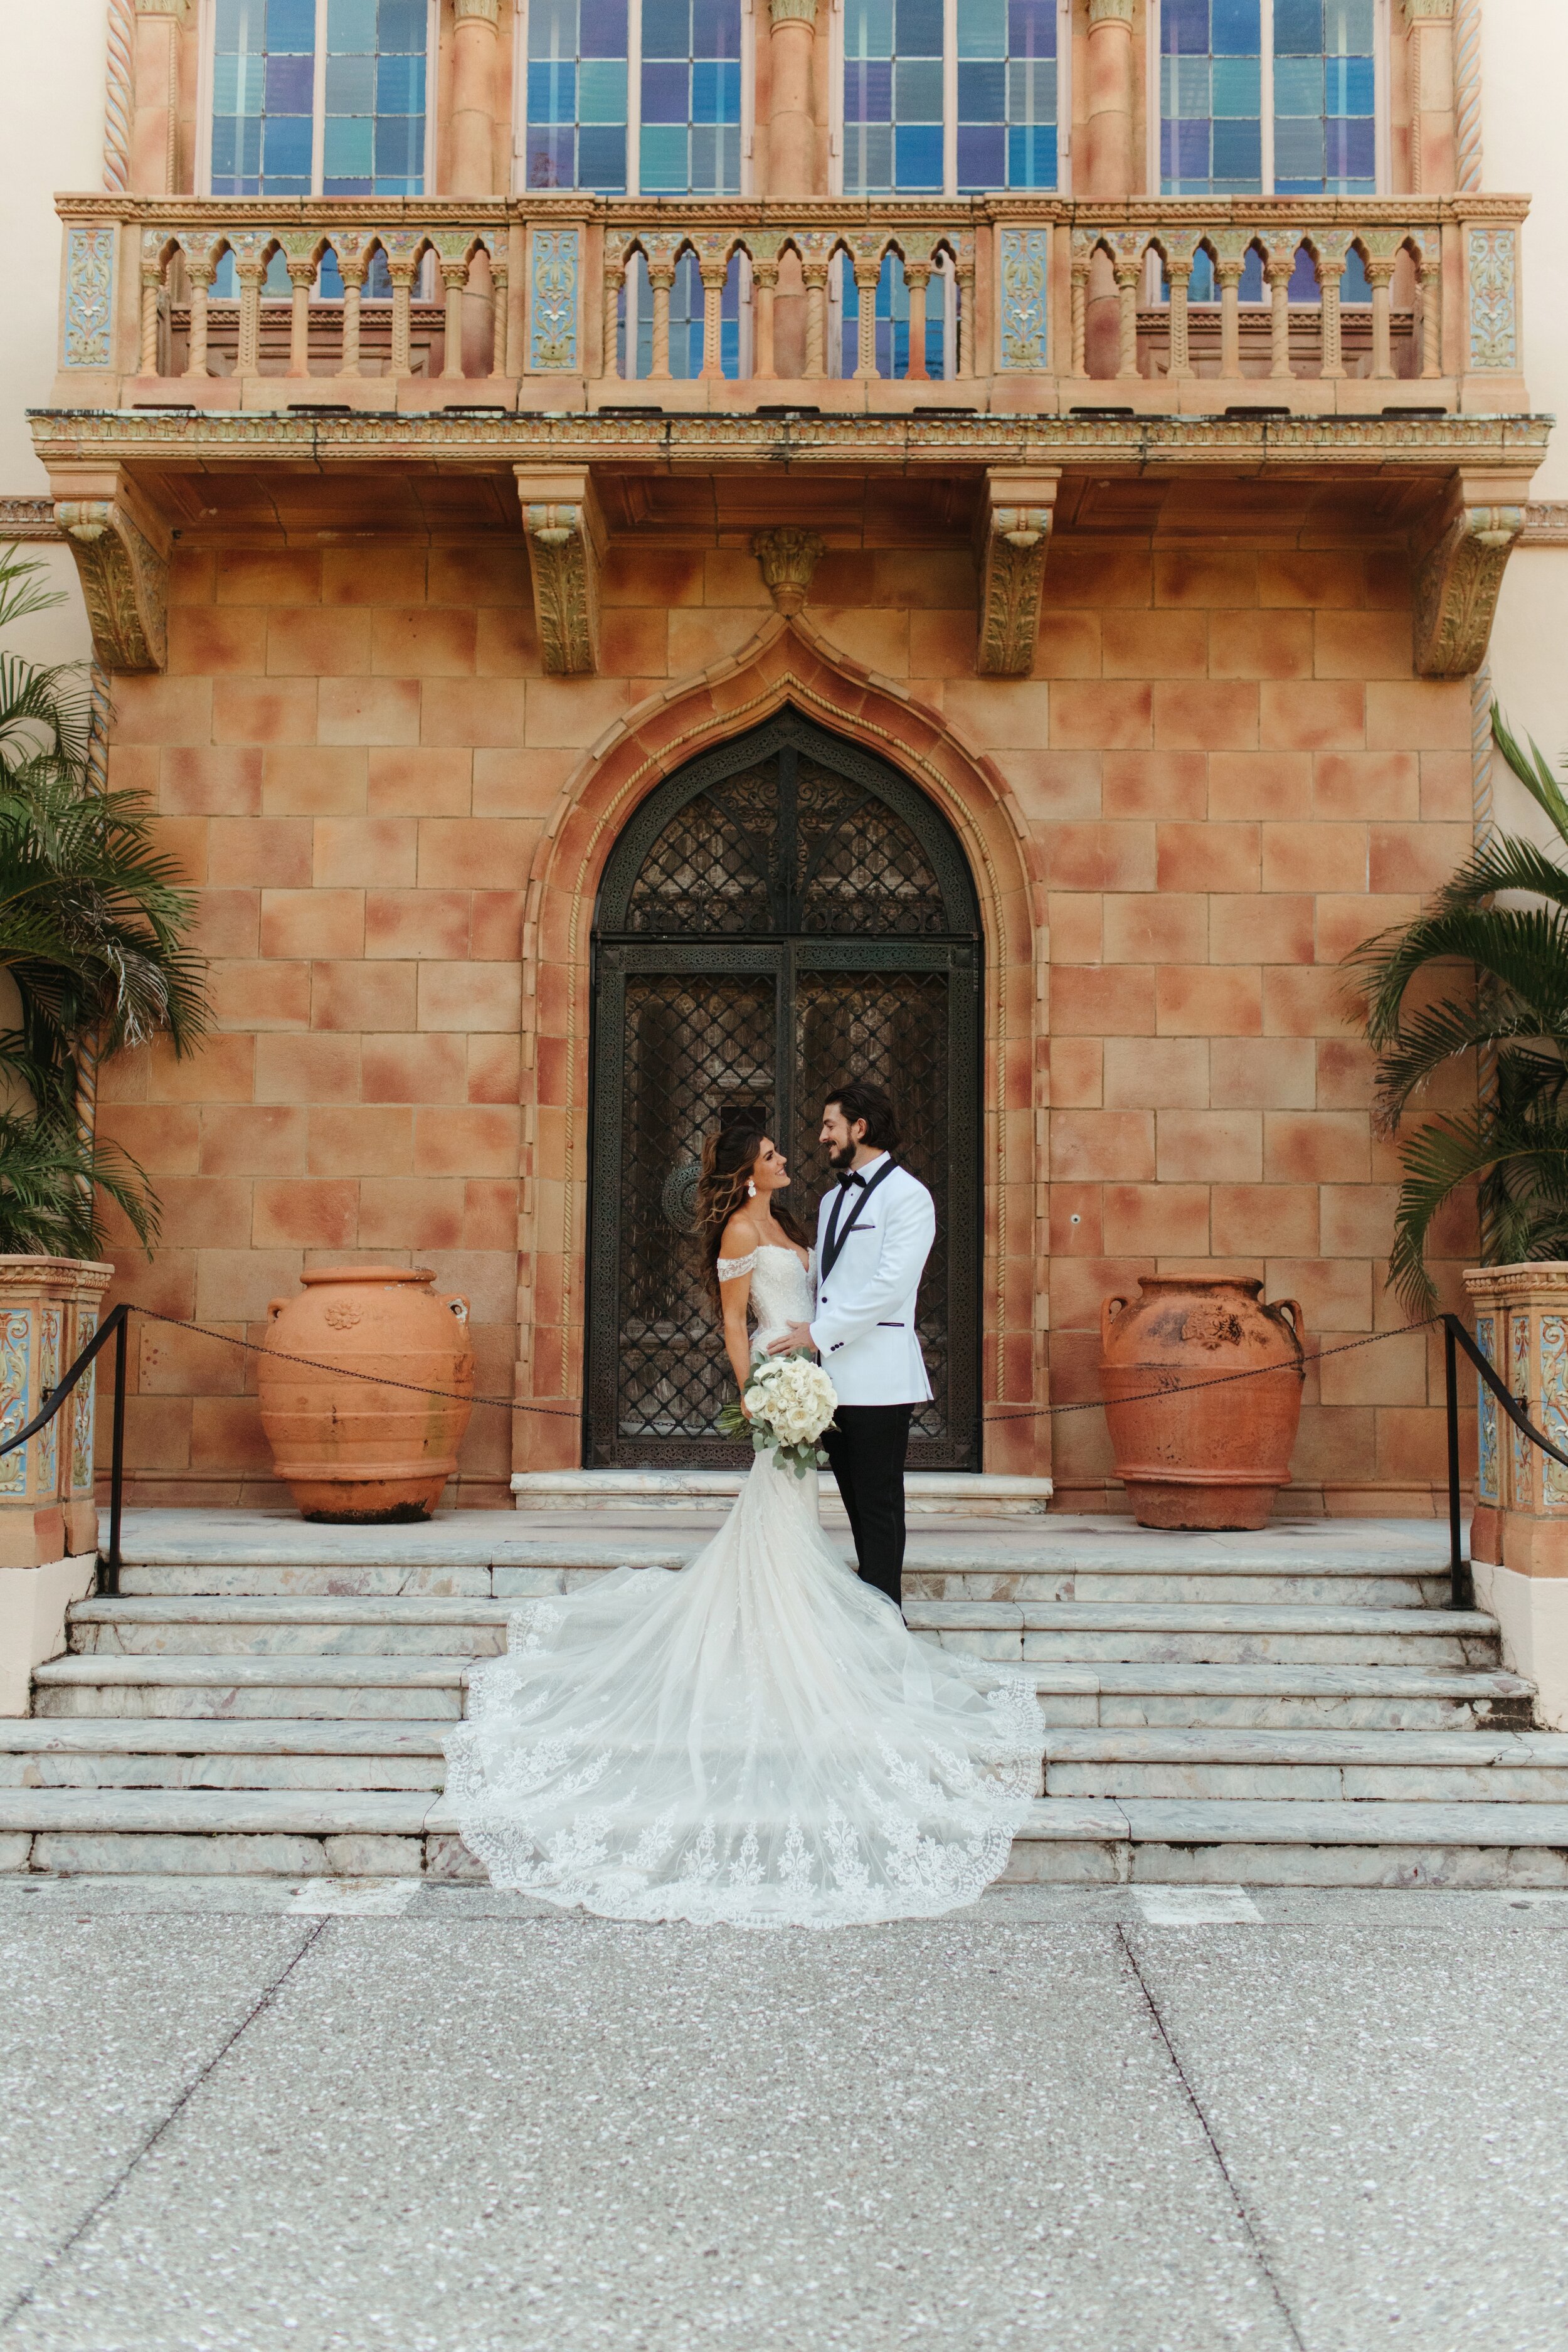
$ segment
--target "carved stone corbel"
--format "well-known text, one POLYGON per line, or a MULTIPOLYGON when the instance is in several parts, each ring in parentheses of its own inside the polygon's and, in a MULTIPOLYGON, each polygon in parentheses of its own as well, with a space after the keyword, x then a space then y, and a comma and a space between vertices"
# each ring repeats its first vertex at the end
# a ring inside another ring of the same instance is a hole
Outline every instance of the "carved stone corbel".
POLYGON ((544 669, 553 676, 588 675, 597 671, 599 654, 599 574, 605 541, 605 526, 588 469, 546 474, 521 467, 514 468, 531 563, 536 617, 544 669))
POLYGON ((795 527, 781 527, 754 532, 751 547, 776 610, 784 615, 796 614, 804 608, 816 566, 826 550, 826 541, 816 531, 795 527))
POLYGON ((1507 559, 1523 530, 1527 518, 1523 499, 1528 476, 1490 480, 1485 477, 1461 477, 1417 552, 1414 600, 1415 671, 1427 678, 1456 678, 1474 675, 1485 658, 1507 559))
MULTIPOLYGON (((146 672, 164 669, 167 651, 167 590, 171 539, 166 530, 132 495, 122 478, 112 477, 101 486, 101 494, 57 498, 52 509, 79 570, 97 659, 110 672, 146 672)), ((96 483, 57 487, 100 488, 96 483)))
POLYGON ((979 581, 979 625, 976 671, 984 676, 1018 677, 1031 674, 1037 638, 1044 574, 1060 474, 1058 468, 1026 473, 994 470, 987 473, 977 520, 975 552, 979 581))

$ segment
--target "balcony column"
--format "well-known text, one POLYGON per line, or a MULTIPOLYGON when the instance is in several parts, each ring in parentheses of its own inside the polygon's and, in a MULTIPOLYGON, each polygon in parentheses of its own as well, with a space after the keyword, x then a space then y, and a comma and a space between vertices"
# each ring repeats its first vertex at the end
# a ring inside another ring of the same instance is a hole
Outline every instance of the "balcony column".
POLYGON ((160 373, 160 298, 164 274, 164 265, 156 258, 143 258, 141 273, 140 339, 139 371, 143 378, 156 377, 160 373))
POLYGON ((445 348, 442 378, 447 380, 464 378, 463 336, 464 291, 468 279, 469 268, 468 260, 442 258, 440 267, 445 296, 445 348))
POLYGON ((818 0, 770 0, 771 98, 766 174, 768 196, 773 199, 805 196, 816 193, 816 136, 813 96, 815 33, 818 0))
POLYGON ((1394 258, 1379 258, 1367 261, 1366 269, 1373 294, 1373 379, 1381 381, 1391 380, 1394 377, 1391 340, 1391 286, 1395 266, 1394 258))
POLYGON ((188 356, 185 375, 195 378, 205 378, 208 374, 209 293, 216 273, 216 264, 209 260, 195 260, 186 255, 186 273, 190 289, 190 319, 188 356))
POLYGON ((1136 193, 1133 145, 1134 95, 1132 0, 1089 0, 1086 69, 1085 184, 1082 193, 1092 200, 1120 197, 1136 193))
MULTIPOLYGON (((620 299, 626 280, 626 266, 613 255, 606 240, 603 264, 603 325, 601 374, 606 380, 618 381, 622 375, 619 357, 620 299)), ((635 353, 630 360, 631 372, 635 374, 635 353)))
POLYGON ((180 178, 178 135, 181 54, 190 0, 135 0, 136 16, 132 83, 134 113, 131 159, 131 188, 137 193, 158 195, 176 193, 180 178))
POLYGON ((856 380, 878 380, 879 374, 876 354, 876 299, 880 278, 880 265, 860 265, 853 272, 858 299, 858 364, 855 373, 856 380))
POLYGON ((259 373, 261 290, 268 263, 252 257, 236 259, 236 274, 240 288, 236 373, 241 378, 259 373))
POLYGON ((926 333, 928 289, 932 271, 930 264, 905 263, 905 278, 909 297, 909 353, 906 380, 929 381, 929 373, 926 358, 926 333))
POLYGON ((413 374, 411 342, 413 281, 420 265, 418 257, 389 257, 388 267, 393 287, 391 331, 390 373, 394 381, 407 381, 413 374))
POLYGON ((972 378, 976 372, 975 307, 975 272, 973 256, 958 260, 955 268, 957 293, 957 339, 956 376, 964 379, 972 378))
POLYGON ((1238 380, 1241 374, 1239 320, 1239 284, 1245 265, 1242 257, 1221 259, 1215 266, 1215 276, 1220 288, 1221 308, 1221 379, 1227 381, 1238 380))
POLYGON ((1264 273, 1271 298, 1271 355, 1270 374, 1273 379, 1290 379, 1293 374, 1289 345, 1289 289, 1294 268, 1294 251, 1283 252, 1277 249, 1268 252, 1264 273))
POLYGON ((1431 381, 1441 376, 1441 249, 1424 248, 1417 274, 1421 302, 1422 377, 1431 381))
POLYGON ((760 380, 773 380, 775 370, 774 343, 774 306, 778 272, 777 261, 752 261, 753 326, 754 346, 752 361, 752 376, 760 380))
POLYGON ((1406 34, 1407 85, 1410 107, 1409 170, 1411 190, 1426 195, 1450 193, 1457 187, 1457 159, 1453 22, 1455 0, 1403 0, 1406 34))
POLYGON ((1118 360, 1117 375, 1119 380, 1135 380, 1139 374, 1137 346, 1137 290, 1142 269, 1142 258, 1132 260, 1122 258, 1115 264, 1114 274, 1118 293, 1118 360))
POLYGON ((702 377, 722 380, 722 299, 729 266, 725 264, 704 264, 700 269, 704 303, 702 377))
POLYGON ((1344 380, 1341 304, 1343 276, 1351 241, 1347 233, 1325 234, 1316 239, 1320 247, 1315 265, 1321 310, 1321 378, 1325 381, 1344 380))
POLYGON ((456 196, 489 196, 494 191, 495 97, 498 44, 499 0, 453 0, 451 109, 451 141, 447 192, 456 196))
POLYGON ((674 273, 673 262, 666 262, 656 268, 649 262, 648 276, 652 295, 651 356, 649 381, 669 381, 669 299, 674 273))
POLYGON ((803 266, 802 275, 805 286, 807 305, 804 378, 821 381, 826 373, 826 283, 827 263, 820 262, 803 266))
POLYGON ((1169 285, 1169 324, 1170 344, 1167 380, 1173 383, 1193 381, 1194 375, 1190 356, 1190 328, 1189 307, 1191 279, 1195 254, 1174 249, 1166 256, 1165 271, 1169 285))
POLYGON ((309 310, 310 294, 317 274, 317 265, 313 258, 289 258, 286 263, 291 289, 289 362, 286 373, 290 380, 309 377, 309 310))

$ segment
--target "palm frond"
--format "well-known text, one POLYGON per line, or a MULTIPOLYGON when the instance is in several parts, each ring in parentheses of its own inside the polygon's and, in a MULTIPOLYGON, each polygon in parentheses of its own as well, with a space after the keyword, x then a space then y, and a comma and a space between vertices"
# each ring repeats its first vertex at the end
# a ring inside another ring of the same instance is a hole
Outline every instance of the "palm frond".
POLYGON ((1532 738, 1528 757, 1505 723, 1500 705, 1494 702, 1491 714, 1493 738, 1510 772, 1547 814, 1561 838, 1568 845, 1568 802, 1532 738))

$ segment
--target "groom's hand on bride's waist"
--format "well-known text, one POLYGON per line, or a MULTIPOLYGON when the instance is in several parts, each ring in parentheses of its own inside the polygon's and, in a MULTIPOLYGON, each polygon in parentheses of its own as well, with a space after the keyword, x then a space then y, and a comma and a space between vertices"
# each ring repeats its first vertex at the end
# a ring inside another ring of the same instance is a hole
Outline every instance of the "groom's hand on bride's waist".
POLYGON ((813 1350, 815 1346, 809 1324, 790 1325, 783 1336, 770 1345, 768 1351, 771 1356, 788 1354, 803 1349, 813 1350))

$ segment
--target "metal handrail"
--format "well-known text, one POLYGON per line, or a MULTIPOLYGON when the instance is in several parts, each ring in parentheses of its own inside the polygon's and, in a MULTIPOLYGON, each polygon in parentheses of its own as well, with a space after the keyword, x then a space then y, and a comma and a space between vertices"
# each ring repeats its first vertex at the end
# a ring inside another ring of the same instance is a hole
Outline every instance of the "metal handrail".
POLYGON ((55 1385, 44 1392, 47 1401, 40 1412, 12 1437, 0 1445, 0 1457, 21 1447, 55 1418, 111 1336, 115 1344, 109 1550, 100 1558, 99 1590, 111 1596, 119 1591, 123 1488, 124 1425, 126 1389, 126 1332, 132 1306, 121 1302, 109 1312, 94 1335, 55 1385))
POLYGON ((1444 1327, 1449 1506, 1451 1607, 1468 1609, 1475 1606, 1472 1564, 1463 1557, 1460 1504, 1457 1350, 1461 1347, 1511 1424, 1542 1453, 1568 1469, 1568 1453, 1559 1448, 1534 1424, 1456 1315, 1446 1312, 1440 1317, 1444 1327))

